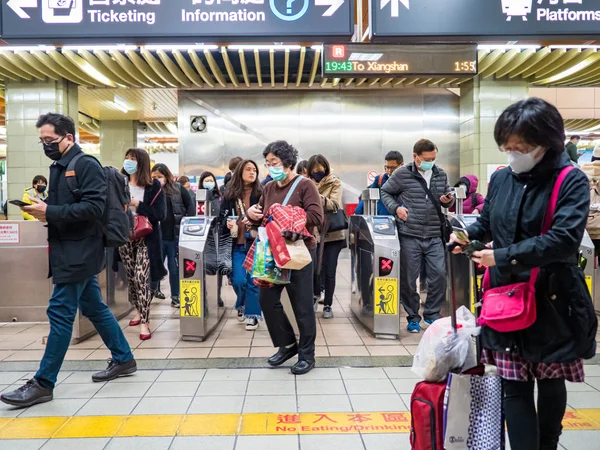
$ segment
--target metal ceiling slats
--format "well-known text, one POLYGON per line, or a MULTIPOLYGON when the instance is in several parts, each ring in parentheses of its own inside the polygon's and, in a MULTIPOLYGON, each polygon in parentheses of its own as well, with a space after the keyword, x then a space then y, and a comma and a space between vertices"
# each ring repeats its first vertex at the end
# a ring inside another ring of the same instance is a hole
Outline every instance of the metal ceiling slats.
POLYGON ((160 76, 155 72, 151 68, 146 61, 135 52, 131 50, 127 50, 125 53, 129 60, 130 60, 140 73, 144 75, 144 77, 151 81, 157 87, 166 87, 166 84, 162 80, 160 76))
POLYGON ((96 70, 105 77, 109 79, 116 77, 115 84, 125 86, 131 85, 131 77, 123 77, 118 74, 114 72, 106 65, 101 62, 98 57, 86 50, 83 49, 78 51, 79 56, 81 57, 96 70))
POLYGON ((260 60, 260 54, 258 49, 254 49, 254 55, 256 71, 258 85, 262 88, 263 84, 262 79, 261 67, 260 60))
POLYGON ((495 74, 496 77, 501 78, 507 75, 518 67, 524 63, 536 53, 536 51, 532 49, 526 49, 525 51, 521 51, 511 62, 507 64, 503 67, 498 70, 495 74))
POLYGON ((284 59, 285 57, 284 68, 284 87, 286 88, 288 87, 289 71, 289 49, 286 49, 284 59))
POLYGON ((270 51, 269 49, 269 57, 270 71, 271 87, 275 87, 275 62, 274 60, 275 52, 272 48, 270 51))
POLYGON ((537 71, 535 75, 536 80, 551 76, 558 73, 562 72, 570 67, 583 61, 593 54, 596 51, 592 49, 587 49, 583 51, 579 49, 573 49, 550 67, 547 67, 543 70, 537 71))
POLYGON ((527 79, 536 73, 541 71, 547 67, 551 66, 554 67, 554 64, 560 64, 563 58, 568 59, 568 53, 572 55, 575 53, 572 50, 568 52, 565 49, 558 49, 556 50, 552 50, 550 54, 533 67, 527 70, 522 73, 522 77, 527 79))
POLYGON ((309 87, 312 87, 314 83, 319 65, 321 51, 320 50, 316 50, 315 55, 312 66, 308 84, 309 87))
POLYGON ((225 88, 227 87, 227 84, 223 74, 218 66, 216 61, 209 50, 204 50, 204 55, 208 63, 213 75, 221 86, 225 88))
POLYGON ((32 79, 37 77, 32 76, 29 72, 22 69, 22 68, 15 64, 1 52, 0 53, 0 65, 9 70, 17 76, 26 80, 31 81, 32 79))
POLYGON ((299 64, 298 68, 297 73, 296 87, 299 87, 302 81, 306 52, 306 48, 302 47, 300 51, 300 55, 299 64))
POLYGON ((480 74, 484 78, 488 78, 500 69, 505 66, 516 57, 520 53, 518 49, 513 49, 503 55, 492 64, 488 68, 484 70, 480 69, 480 74))
POLYGON ((44 65, 48 66, 52 70, 62 77, 77 84, 82 84, 87 85, 88 83, 84 80, 76 76, 55 61, 47 54, 41 51, 35 51, 31 53, 44 65))
POLYGON ((30 53, 25 51, 18 51, 14 53, 15 57, 19 58, 26 63, 34 70, 41 74, 45 77, 50 78, 57 81, 60 77, 57 73, 52 70, 47 66, 44 65, 36 58, 30 53))
POLYGON ((570 76, 555 83, 554 84, 559 86, 563 85, 568 86, 566 85, 574 84, 578 85, 596 79, 600 74, 600 61, 598 61, 590 65, 585 72, 581 73, 577 73, 570 76))
POLYGON ((358 87, 365 83, 367 80, 367 78, 363 78, 359 79, 356 83, 357 88, 358 87))
POLYGON ((238 52, 240 63, 242 69, 242 73, 244 81, 246 87, 250 87, 250 83, 248 75, 248 70, 245 58, 245 54, 243 50, 241 48, 238 52))
POLYGON ((119 51, 118 50, 114 50, 109 53, 115 58, 115 60, 124 71, 134 77, 138 82, 147 87, 156 87, 152 80, 150 79, 139 70, 134 63, 119 51))
POLYGON ((535 81, 536 85, 541 85, 550 84, 562 80, 567 80, 571 78, 576 73, 580 70, 594 65, 596 62, 600 61, 600 52, 596 52, 583 60, 576 59, 571 62, 568 67, 563 67, 563 71, 554 71, 549 74, 547 78, 535 81))
POLYGON ((350 79, 346 79, 344 85, 346 87, 350 86, 353 83, 354 79, 355 78, 348 78, 350 79))
POLYGON ((173 78, 181 85, 187 87, 191 87, 192 85, 191 81, 184 73, 179 67, 163 50, 158 50, 157 54, 164 65, 173 78))
MULTIPOLYGON (((164 65, 159 62, 149 51, 144 49, 140 52, 145 61, 148 66, 144 68, 150 73, 154 72, 168 85, 172 87, 178 87, 179 85, 178 80, 166 69, 164 65)), ((140 67, 144 67, 142 63, 140 67)))
POLYGON ((201 78, 199 74, 193 71, 194 70, 184 57, 178 49, 173 49, 173 55, 177 63, 185 75, 195 86, 199 87, 203 87, 203 83, 201 78))
POLYGON ((490 67, 499 59, 504 55, 504 51, 499 49, 500 50, 496 50, 489 55, 479 61, 479 72, 484 74, 486 70, 490 67))
POLYGON ((71 73, 78 78, 82 79, 86 84, 96 86, 101 86, 104 84, 97 80, 96 80, 91 76, 83 70, 78 67, 68 59, 63 54, 56 51, 50 51, 46 53, 59 65, 64 69, 71 73))
POLYGON ((524 72, 530 68, 533 67, 547 56, 553 52, 547 47, 538 51, 522 65, 517 68, 509 74, 509 78, 512 79, 520 76, 524 72))
POLYGON ((14 81, 18 81, 19 79, 18 75, 15 74, 11 72, 4 68, 5 67, 0 66, 0 74, 5 78, 7 78, 14 81))
POLYGON ((209 73, 204 64, 199 57, 195 50, 189 50, 188 53, 189 54, 193 64, 196 69, 206 84, 213 88, 215 87, 215 83, 213 77, 209 73))
POLYGON ((235 73, 235 71, 231 62, 228 55, 226 47, 221 47, 221 55, 224 61, 226 69, 226 70, 231 81, 235 88, 239 87, 239 82, 235 73))
POLYGON ((110 76, 107 76, 103 73, 94 68, 90 63, 78 55, 77 55, 72 51, 68 50, 61 53, 73 64, 77 67, 84 73, 95 79, 98 82, 107 86, 116 87, 117 83, 111 80, 110 76), (97 72, 94 75, 94 69, 97 72))
MULTIPOLYGON (((123 81, 126 85, 137 88, 147 86, 140 81, 136 79, 133 75, 125 71, 122 66, 117 63, 115 59, 107 54, 101 50, 95 50, 93 55, 95 57, 112 73, 119 79, 123 81)), ((92 55, 86 51, 82 51, 81 53, 83 57, 87 59, 87 55, 93 56, 92 55)))

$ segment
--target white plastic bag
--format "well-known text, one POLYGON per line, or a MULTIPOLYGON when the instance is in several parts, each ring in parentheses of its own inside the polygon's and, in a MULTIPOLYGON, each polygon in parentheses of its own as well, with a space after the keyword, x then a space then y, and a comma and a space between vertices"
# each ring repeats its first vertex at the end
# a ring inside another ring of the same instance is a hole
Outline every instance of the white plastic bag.
POLYGON ((481 329, 477 327, 475 317, 465 306, 461 306, 456 312, 457 322, 457 332, 453 330, 450 317, 439 319, 427 328, 421 340, 413 361, 412 372, 430 382, 441 382, 445 380, 450 372, 467 370, 477 365, 476 354, 472 337, 478 335, 481 329))

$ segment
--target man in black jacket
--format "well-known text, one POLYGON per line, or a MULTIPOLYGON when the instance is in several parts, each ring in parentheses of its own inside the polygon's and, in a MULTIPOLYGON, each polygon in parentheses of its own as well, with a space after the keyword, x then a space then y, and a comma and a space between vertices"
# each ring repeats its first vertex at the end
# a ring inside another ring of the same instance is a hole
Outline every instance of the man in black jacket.
POLYGON ((19 407, 27 407, 52 400, 54 386, 70 342, 74 320, 79 306, 81 311, 93 324, 112 354, 107 369, 93 375, 92 380, 97 382, 113 380, 118 377, 133 374, 136 370, 136 363, 128 343, 116 319, 102 299, 97 274, 104 268, 105 256, 102 221, 107 199, 107 183, 101 165, 92 157, 80 158, 75 167, 80 193, 79 202, 67 186, 66 176, 75 176, 65 172, 69 162, 83 150, 75 143, 75 124, 70 117, 50 113, 40 117, 37 126, 46 156, 55 161, 50 167, 49 195, 46 203, 32 198, 33 205, 21 208, 48 226, 50 276, 53 277, 54 289, 47 312, 50 323, 50 332, 43 359, 35 376, 19 389, 2 395, 0 399, 5 403, 19 407))
POLYGON ((424 318, 427 325, 438 319, 446 294, 446 276, 445 251, 442 233, 442 217, 441 206, 450 207, 454 201, 446 173, 434 163, 438 150, 434 143, 424 138, 414 145, 413 162, 396 170, 381 190, 381 196, 387 210, 396 214, 401 247, 400 290, 401 300, 408 317, 408 331, 419 334, 421 318, 419 314, 420 298, 416 290, 416 281, 420 274, 422 260, 426 264, 428 292, 424 310, 424 318))

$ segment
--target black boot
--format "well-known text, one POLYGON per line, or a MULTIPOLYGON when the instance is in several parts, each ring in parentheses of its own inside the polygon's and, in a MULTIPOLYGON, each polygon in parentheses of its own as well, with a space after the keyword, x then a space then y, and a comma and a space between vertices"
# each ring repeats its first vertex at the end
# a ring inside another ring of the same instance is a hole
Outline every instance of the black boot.
POLYGON ((291 348, 284 347, 280 347, 279 351, 274 355, 268 359, 268 363, 272 366, 279 366, 284 363, 291 358, 298 354, 298 348, 295 343, 291 348))
POLYGON ((137 371, 137 365, 135 359, 132 359, 124 363, 119 364, 119 363, 109 358, 107 369, 96 373, 92 375, 92 380, 95 382, 101 382, 110 381, 120 377, 127 376, 131 375, 137 371))
POLYGON ((14 391, 3 394, 0 396, 0 400, 5 403, 14 406, 23 408, 31 406, 36 404, 48 402, 53 400, 53 389, 44 387, 34 378, 30 380, 23 386, 14 391))

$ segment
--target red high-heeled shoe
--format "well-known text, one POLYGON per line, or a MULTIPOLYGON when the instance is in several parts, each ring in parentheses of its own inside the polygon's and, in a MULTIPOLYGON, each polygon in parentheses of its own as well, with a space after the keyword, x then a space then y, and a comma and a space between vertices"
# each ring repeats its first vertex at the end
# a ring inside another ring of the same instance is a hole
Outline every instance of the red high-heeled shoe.
POLYGON ((151 333, 147 334, 140 334, 140 340, 144 341, 147 340, 151 339, 152 335, 151 333))
POLYGON ((137 326, 141 324, 141 320, 130 320, 129 325, 130 326, 137 326))

